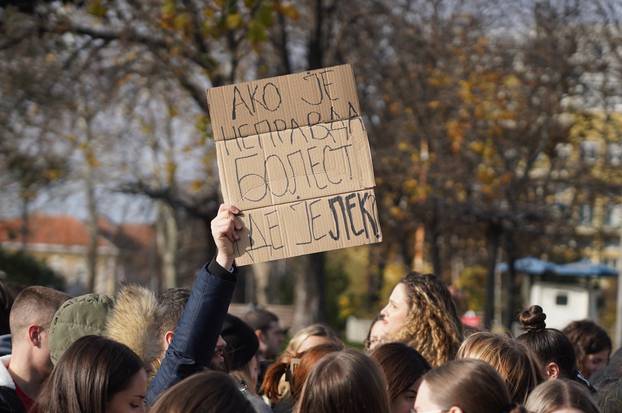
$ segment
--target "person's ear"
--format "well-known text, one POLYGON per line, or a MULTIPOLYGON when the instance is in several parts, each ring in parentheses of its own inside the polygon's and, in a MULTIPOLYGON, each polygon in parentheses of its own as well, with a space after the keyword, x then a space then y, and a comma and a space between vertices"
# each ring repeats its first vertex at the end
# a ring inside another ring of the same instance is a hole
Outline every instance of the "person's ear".
POLYGON ((550 379, 558 379, 560 376, 560 369, 558 365, 554 362, 549 362, 545 367, 545 372, 546 376, 550 379))
POLYGON ((40 326, 34 325, 30 325, 28 328, 27 332, 28 334, 28 338, 31 344, 35 347, 41 347, 42 343, 41 332, 42 334, 43 328, 40 326))
POLYGON ((256 331, 255 329, 255 334, 259 342, 261 343, 265 342, 265 338, 263 333, 261 329, 257 329, 256 331))
POLYGON ((168 347, 170 345, 172 341, 174 336, 174 332, 169 330, 169 331, 166 332, 164 336, 164 339, 168 347))
POLYGON ((463 413, 462 409, 461 408, 456 406, 452 406, 448 411, 448 413, 463 413))

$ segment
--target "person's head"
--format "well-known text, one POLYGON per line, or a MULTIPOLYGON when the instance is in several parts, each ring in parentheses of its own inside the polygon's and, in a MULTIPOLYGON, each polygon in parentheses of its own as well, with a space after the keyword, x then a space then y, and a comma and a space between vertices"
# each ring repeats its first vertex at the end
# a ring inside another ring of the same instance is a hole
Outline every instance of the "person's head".
POLYGON ((543 383, 536 387, 527 399, 525 406, 530 413, 552 413, 564 411, 570 413, 600 413, 600 411, 588 392, 585 387, 578 383, 568 380, 560 379, 562 380, 551 380, 543 383))
POLYGON ((386 377, 391 407, 391 413, 410 413, 415 401, 419 385, 424 374, 428 372, 431 368, 425 359, 414 349, 402 343, 388 343, 380 345, 369 355, 379 363, 386 377))
POLYGON ((141 413, 145 411, 144 400, 147 387, 147 374, 141 359, 128 347, 105 337, 89 335, 79 338, 64 353, 56 365, 36 403, 35 411, 50 413, 141 413))
POLYGON ((523 410, 511 401, 509 392, 503 380, 490 365, 480 360, 462 359, 449 362, 428 372, 424 377, 419 389, 415 403, 415 411, 419 413, 434 412, 461 413, 507 413, 522 412, 523 410))
POLYGON ((213 371, 208 371, 195 374, 176 384, 160 396, 154 405, 148 412, 153 413, 185 413, 189 412, 202 413, 221 413, 225 412, 248 413, 255 413, 254 408, 239 389, 234 380, 225 373, 213 371))
POLYGON ((609 381, 598 388, 597 399, 597 403, 602 413, 617 413, 622 412, 622 379, 619 375, 617 379, 609 381))
POLYGON ((300 330, 291 338, 285 350, 283 355, 293 355, 301 353, 315 346, 330 343, 342 344, 342 342, 334 331, 329 327, 322 324, 313 324, 300 330))
POLYGON ((463 343, 458 351, 457 359, 479 359, 489 364, 496 370, 505 382, 512 400, 517 403, 523 404, 529 394, 543 379, 539 366, 533 359, 526 347, 507 336, 494 334, 489 332, 479 332, 469 336, 463 343))
POLYGON ((249 311, 243 316, 243 320, 254 330, 259 342, 259 351, 264 358, 269 360, 275 358, 279 353, 285 338, 285 331, 280 325, 278 317, 273 313, 264 309, 256 308, 249 311))
POLYGON ((607 365, 612 349, 612 342, 606 331, 601 327, 592 321, 589 320, 573 321, 563 329, 563 332, 574 346, 575 353, 579 370, 588 380, 593 374, 607 365))
POLYGON ((407 275, 395 286, 387 304, 381 312, 382 321, 386 335, 385 341, 396 341, 403 342, 414 348, 433 366, 438 366, 454 358, 462 340, 462 334, 461 323, 457 315, 454 303, 446 286, 435 275, 412 272, 407 275))
MULTIPOLYGON (((158 333, 158 339, 160 340, 161 348, 160 357, 154 363, 152 370, 157 371, 161 362, 164 358, 166 351, 173 339, 176 326, 181 318, 184 309, 190 297, 190 290, 182 288, 171 288, 162 292, 158 297, 158 304, 155 313, 154 322, 158 324, 155 329, 158 333)), ((214 355, 211 361, 210 367, 217 370, 222 371, 226 370, 224 363, 224 354, 226 342, 219 336, 214 355)))
POLYGON ((14 300, 10 313, 10 326, 12 338, 12 347, 13 357, 25 361, 41 376, 46 376, 52 371, 52 364, 50 358, 50 351, 48 343, 50 325, 56 311, 70 296, 54 289, 40 286, 30 286, 21 291, 14 300))
POLYGON ((247 387, 250 392, 254 393, 256 388, 259 371, 258 364, 256 356, 259 346, 258 340, 253 330, 245 323, 240 319, 228 313, 225 318, 221 332, 221 335, 227 344, 225 354, 225 364, 231 376, 235 378, 241 384, 247 387))
POLYGON ((540 306, 535 305, 520 313, 519 320, 525 333, 517 337, 517 341, 525 345, 534 355, 538 361, 545 377, 550 379, 563 378, 574 378, 576 375, 576 360, 574 350, 572 345, 568 338, 560 331, 555 329, 547 328, 545 323, 546 315, 540 306))
POLYGON ((9 317, 11 308, 16 295, 16 291, 8 284, 4 282, 0 281, 0 335, 10 334, 10 330, 9 317))
POLYGON ((283 361, 271 364, 268 369, 264 378, 261 391, 266 396, 274 403, 275 403, 284 396, 278 389, 283 376, 289 385, 290 395, 295 403, 299 398, 304 384, 308 375, 321 358, 330 353, 343 350, 343 345, 334 343, 328 343, 312 347, 304 352, 293 356, 287 362, 283 361))
POLYGON ((170 288, 160 293, 158 297, 158 305, 157 305, 155 321, 158 325, 158 334, 162 349, 161 358, 163 358, 165 353, 173 338, 175 329, 180 319, 186 304, 190 296, 190 290, 183 288, 170 288))
POLYGON ((304 385, 300 399, 295 408, 295 413, 389 413, 390 409, 385 378, 380 368, 374 360, 362 353, 354 350, 344 350, 326 355, 313 368, 304 385))
POLYGON ((383 337, 386 335, 384 329, 384 324, 381 319, 381 315, 379 313, 374 319, 371 324, 366 338, 364 344, 365 351, 370 352, 380 345, 382 344, 383 337))

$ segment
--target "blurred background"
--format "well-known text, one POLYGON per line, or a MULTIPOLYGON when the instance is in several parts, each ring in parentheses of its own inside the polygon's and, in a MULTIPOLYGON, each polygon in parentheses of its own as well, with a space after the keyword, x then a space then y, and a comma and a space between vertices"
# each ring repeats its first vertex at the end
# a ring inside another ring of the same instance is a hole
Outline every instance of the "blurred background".
POLYGON ((451 286, 465 321, 478 327, 511 328, 516 311, 539 297, 552 300, 544 311, 597 320, 615 334, 618 274, 622 268, 622 4, 617 0, 128 0, 0 1, 0 269, 5 282, 25 285, 33 283, 60 286, 74 295, 93 290, 112 294, 124 283, 137 282, 157 290, 191 284, 194 272, 211 254, 209 226, 221 200, 205 92, 209 87, 345 63, 353 65, 372 150, 384 242, 378 244, 244 267, 235 301, 275 308, 287 325, 302 326, 319 320, 343 330, 348 320, 371 319, 383 305, 394 284, 410 269, 438 274, 451 286), (580 262, 579 269, 564 273, 554 265, 580 262), (546 261, 539 271, 526 264, 525 257, 546 261))

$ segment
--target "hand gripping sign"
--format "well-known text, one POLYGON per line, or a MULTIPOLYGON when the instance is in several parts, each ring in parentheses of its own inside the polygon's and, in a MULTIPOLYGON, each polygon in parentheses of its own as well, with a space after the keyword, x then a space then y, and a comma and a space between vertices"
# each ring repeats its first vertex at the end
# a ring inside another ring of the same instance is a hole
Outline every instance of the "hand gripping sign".
POLYGON ((209 89, 207 93, 212 127, 216 143, 220 179, 224 202, 240 207, 245 227, 236 246, 236 264, 244 265, 329 250, 378 242, 382 239, 374 190, 375 186, 371 154, 358 100, 353 72, 349 64, 334 67, 209 89))

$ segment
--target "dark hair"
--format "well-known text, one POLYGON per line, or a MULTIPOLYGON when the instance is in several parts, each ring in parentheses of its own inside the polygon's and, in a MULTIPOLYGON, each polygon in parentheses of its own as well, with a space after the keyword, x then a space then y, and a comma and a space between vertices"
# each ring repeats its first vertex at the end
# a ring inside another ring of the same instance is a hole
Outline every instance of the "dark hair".
POLYGON ((560 331, 556 329, 547 328, 545 323, 546 315, 540 306, 534 305, 519 314, 519 320, 525 333, 516 338, 517 340, 527 346, 533 353, 539 362, 541 367, 545 367, 548 363, 553 362, 557 364, 562 377, 574 379, 577 375, 575 354, 572 344, 566 336, 560 331))
POLYGON ((259 308, 253 308, 245 314, 242 318, 253 330, 260 330, 264 332, 269 328, 271 323, 279 321, 279 318, 273 313, 267 310, 259 308))
POLYGON ((127 388, 131 380, 144 366, 140 358, 128 347, 123 344, 101 336, 88 335, 78 339, 65 351, 53 370, 33 408, 33 411, 49 413, 105 413, 107 404, 115 394, 127 388))
POLYGON ((529 412, 538 413, 551 413, 562 408, 572 408, 580 410, 584 413, 601 413, 585 387, 576 382, 562 379, 560 380, 549 380, 537 386, 529 396, 525 405, 529 412))
POLYGON ((601 413, 617 413, 622 412, 622 378, 618 378, 608 382, 598 388, 597 401, 598 406, 601 410, 601 413))
POLYGON ((158 307, 157 305, 155 320, 159 323, 159 327, 158 331, 160 336, 164 335, 168 331, 174 331, 180 319, 186 304, 190 296, 190 290, 183 288, 169 288, 158 295, 158 307))
POLYGON ((15 289, 11 287, 8 283, 0 281, 0 335, 10 334, 9 316, 16 294, 15 289))
POLYGON ((432 400, 443 408, 448 409, 454 406, 460 407, 464 413, 477 413, 481 412, 500 413, 506 413, 525 412, 521 407, 511 402, 510 395, 503 380, 493 368, 483 361, 472 359, 461 359, 452 361, 429 372, 424 376, 424 381, 430 389, 432 400))
POLYGON ((373 342, 371 337, 372 331, 376 324, 377 323, 382 320, 382 316, 380 313, 375 316, 370 325, 369 328, 368 332, 363 344, 364 344, 364 348, 366 352, 370 352, 372 350, 372 346, 377 343, 373 342))
POLYGON ((256 413, 251 404, 239 390, 234 380, 225 373, 213 371, 208 371, 195 374, 178 383, 161 395, 151 409, 149 413, 184 413, 188 412, 199 413, 222 413, 226 412, 247 413, 256 413))
POLYGON ((593 354, 606 350, 611 351, 612 347, 611 339, 605 330, 591 320, 583 320, 579 321, 574 321, 564 328, 563 332, 574 346, 575 354, 579 370, 585 375, 586 372, 584 366, 587 356, 593 354))
POLYGON ((296 413, 389 413, 390 409, 385 378, 379 366, 374 360, 362 353, 355 350, 349 349, 328 354, 315 366, 305 382, 301 397, 295 410, 296 413))
POLYGON ((335 343, 328 343, 315 346, 302 353, 295 355, 287 361, 282 361, 272 364, 267 371, 262 385, 261 392, 269 398, 272 403, 276 403, 282 396, 279 392, 280 379, 284 376, 290 387, 290 393, 294 402, 298 400, 302 392, 303 386, 309 374, 315 365, 319 362, 321 358, 330 353, 343 350, 343 345, 335 343))
POLYGON ((383 370, 388 384, 389 396, 391 403, 395 400, 418 380, 427 372, 432 368, 427 362, 416 350, 402 343, 387 343, 376 348, 370 355, 374 359, 379 363, 383 370))

